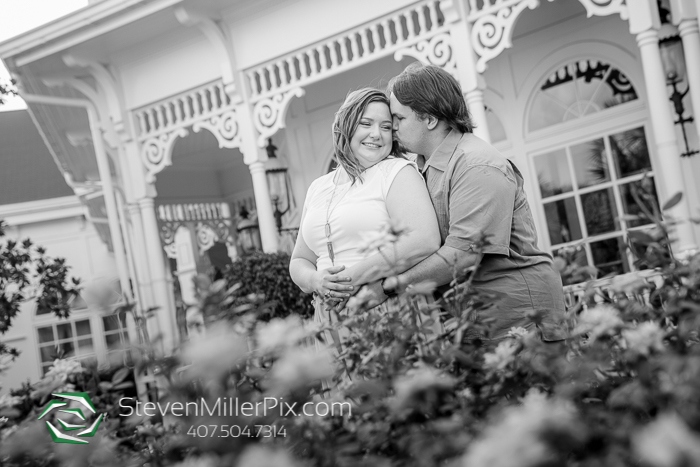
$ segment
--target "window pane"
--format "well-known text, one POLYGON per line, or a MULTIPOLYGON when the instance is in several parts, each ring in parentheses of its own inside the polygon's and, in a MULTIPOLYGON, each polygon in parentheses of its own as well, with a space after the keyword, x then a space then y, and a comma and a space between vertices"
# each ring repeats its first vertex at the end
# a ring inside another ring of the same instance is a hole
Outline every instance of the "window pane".
POLYGON ((588 234, 591 236, 613 231, 619 229, 618 216, 614 200, 614 196, 612 188, 601 190, 581 195, 581 202, 588 234))
POLYGON ((603 276, 612 273, 624 273, 630 271, 625 252, 625 245, 621 237, 609 239, 590 243, 594 264, 600 271, 600 275, 603 276))
POLYGON ((574 198, 573 197, 544 204, 546 217, 551 243, 554 245, 577 240, 582 238, 581 230, 574 198))
POLYGON ((81 320, 83 321, 78 321, 74 324, 76 324, 76 332, 77 336, 83 336, 90 335, 91 333, 90 324, 89 320, 81 320))
POLYGON ((54 338, 53 327, 51 326, 47 326, 49 327, 43 327, 38 329, 39 343, 53 342, 54 338))
POLYGON ((651 165, 643 127, 633 129, 629 130, 611 136, 610 140, 611 150, 619 179, 631 175, 651 170, 651 165))
POLYGON ((85 353, 85 351, 92 351, 93 347, 93 343, 91 338, 86 338, 88 339, 82 339, 78 341, 78 347, 81 352, 79 353, 85 353))
POLYGON ((583 188, 604 182, 609 181, 610 177, 605 148, 603 138, 577 145, 571 147, 571 154, 577 181, 579 188, 583 188))
MULTIPOLYGON (((649 178, 622 185, 620 191, 624 213, 632 215, 642 216, 643 212, 641 207, 633 195, 633 187, 636 187, 638 198, 646 207, 649 212, 653 212, 651 202, 658 204, 658 199, 653 178, 649 178)), ((627 227, 635 227, 652 223, 652 221, 642 217, 640 220, 627 221, 627 227)))
POLYGON ((543 198, 570 191, 572 190, 572 184, 567 160, 565 150, 561 149, 553 152, 535 157, 535 166, 542 196, 543 198))
POLYGON ((73 342, 68 342, 60 344, 59 343, 60 352, 59 352, 61 357, 64 358, 70 357, 74 355, 75 348, 73 342))
POLYGON ((119 328, 119 318, 115 315, 111 315, 103 317, 104 328, 105 332, 118 330, 119 328))
POLYGON ((57 353, 55 348, 52 344, 51 346, 40 347, 40 355, 42 363, 51 362, 58 358, 57 353))
POLYGON ((126 329, 127 328, 126 319, 126 312, 122 312, 118 314, 119 322, 122 329, 126 329))
POLYGON ((107 345, 108 349, 114 349, 121 348, 121 339, 119 333, 115 334, 106 335, 105 338, 107 345))
POLYGON ((69 323, 63 323, 65 324, 61 324, 57 325, 57 330, 58 340, 67 339, 72 337, 72 333, 71 324, 69 323))

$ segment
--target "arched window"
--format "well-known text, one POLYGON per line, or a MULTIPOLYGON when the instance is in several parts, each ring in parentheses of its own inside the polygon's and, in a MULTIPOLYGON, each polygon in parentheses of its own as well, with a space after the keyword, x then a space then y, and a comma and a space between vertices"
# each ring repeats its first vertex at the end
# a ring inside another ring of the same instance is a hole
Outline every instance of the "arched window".
POLYGON ((534 97, 528 119, 528 131, 535 131, 564 122, 584 117, 617 105, 637 99, 636 91, 625 74, 610 64, 595 60, 587 59, 572 62, 560 68, 541 84, 534 97))

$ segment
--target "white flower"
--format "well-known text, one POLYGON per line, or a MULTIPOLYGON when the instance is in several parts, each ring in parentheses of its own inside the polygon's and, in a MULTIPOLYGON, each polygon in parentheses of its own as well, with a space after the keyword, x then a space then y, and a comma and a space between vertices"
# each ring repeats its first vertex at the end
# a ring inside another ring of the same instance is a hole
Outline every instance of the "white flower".
POLYGON ((16 396, 12 396, 8 394, 3 394, 5 395, 0 396, 0 409, 9 408, 18 405, 22 402, 21 398, 16 396))
POLYGON ((575 334, 588 334, 592 342, 599 337, 612 333, 624 323, 620 319, 618 310, 610 305, 598 305, 594 307, 584 310, 578 318, 578 323, 574 331, 575 334))
POLYGON ((189 343, 183 350, 182 357, 184 361, 192 363, 188 369, 189 378, 202 378, 213 380, 226 373, 233 367, 245 359, 248 353, 248 347, 245 337, 227 326, 209 329, 205 338, 200 341, 189 343))
POLYGON ((692 432, 677 414, 664 414, 632 436, 632 447, 636 454, 648 464, 655 467, 674 467, 700 465, 700 438, 692 432))
POLYGON ((514 361, 518 348, 517 343, 510 339, 506 339, 499 343, 494 352, 484 354, 484 364, 485 366, 494 370, 502 370, 509 364, 514 361))
POLYGON ((349 299, 345 307, 350 310, 355 310, 360 308, 366 304, 368 304, 372 301, 377 299, 376 295, 372 292, 369 288, 363 287, 354 295, 349 299))
POLYGON ((387 247, 391 247, 396 242, 398 237, 392 230, 390 224, 386 224, 376 231, 370 231, 360 232, 360 236, 362 240, 362 243, 358 251, 362 254, 367 255, 375 253, 381 249, 387 247))
POLYGON ((627 348, 642 355, 648 355, 653 351, 663 351, 663 345, 664 332, 657 323, 649 321, 642 323, 635 328, 622 331, 622 336, 627 344, 627 348))
POLYGON ((45 375, 46 378, 53 378, 64 383, 70 375, 82 373, 84 371, 79 360, 56 359, 45 375))
POLYGON ((566 401, 548 400, 546 396, 535 391, 530 391, 523 401, 521 406, 509 407, 503 410, 499 420, 485 429, 479 438, 471 444, 463 459, 463 467, 526 467, 540 465, 545 461, 551 461, 551 450, 542 435, 545 431, 566 431, 574 437, 579 429, 576 425, 574 409, 566 401))
POLYGON ((303 349, 298 347, 292 349, 284 354, 279 360, 274 363, 270 374, 275 386, 279 392, 283 392, 292 391, 317 382, 323 380, 331 378, 334 374, 335 370, 330 352, 326 350, 319 350, 303 349))
POLYGON ((291 315, 284 319, 274 319, 265 325, 259 326, 256 330, 256 339, 259 349, 263 354, 278 349, 286 348, 295 345, 306 336, 301 320, 297 315, 291 315))

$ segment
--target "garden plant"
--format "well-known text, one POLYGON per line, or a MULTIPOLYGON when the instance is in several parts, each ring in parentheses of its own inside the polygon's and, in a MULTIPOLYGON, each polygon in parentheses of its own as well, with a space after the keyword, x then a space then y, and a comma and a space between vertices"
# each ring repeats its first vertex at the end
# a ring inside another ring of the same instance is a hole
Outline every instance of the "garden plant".
MULTIPOLYGON (((206 318, 206 338, 184 344, 173 356, 158 356, 157 352, 133 351, 136 374, 148 370, 159 383, 158 407, 149 414, 137 411, 125 369, 115 367, 106 372, 59 360, 39 385, 25 385, 0 401, 1 412, 11 420, 0 428, 0 463, 9 466, 247 466, 463 466, 467 467, 624 466, 683 467, 700 465, 700 254, 674 258, 669 247, 673 226, 661 219, 659 207, 639 212, 653 221, 653 229, 630 234, 629 246, 644 271, 611 278, 604 291, 592 286, 568 309, 566 326, 571 336, 563 343, 543 343, 537 332, 538 315, 529 316, 532 326, 511 329, 510 337, 495 343, 473 335, 489 337, 488 309, 498 306, 498 297, 475 293, 469 284, 473 271, 456 271, 452 289, 435 304, 425 298, 434 291, 431 283, 415 284, 401 293, 401 305, 383 315, 370 307, 372 296, 361 291, 350 301, 338 324, 321 326, 306 319, 307 311, 273 314, 264 290, 249 290, 234 281, 198 279, 198 305, 206 318), (88 446, 54 444, 37 418, 51 391, 86 391, 106 420, 88 446), (254 413, 182 413, 175 404, 202 403, 211 408, 220 400, 270 409, 254 413), (336 348, 326 336, 333 329, 343 336, 343 346, 336 348)), ((389 230, 373 239, 373 247, 390 251, 399 230, 389 230)), ((559 265, 564 274, 575 274, 575 267, 565 263, 559 265)), ((635 195, 649 204, 642 187, 635 195)), ((663 209, 671 208, 680 197, 674 197, 663 209)))

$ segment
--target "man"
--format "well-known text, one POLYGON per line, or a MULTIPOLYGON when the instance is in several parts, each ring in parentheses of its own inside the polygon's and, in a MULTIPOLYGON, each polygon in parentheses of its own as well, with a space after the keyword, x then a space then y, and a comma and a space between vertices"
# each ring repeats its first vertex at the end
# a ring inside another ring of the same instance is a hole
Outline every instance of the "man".
POLYGON ((551 256, 538 249, 535 226, 523 188, 523 179, 518 169, 493 147, 473 134, 473 127, 459 83, 448 73, 440 68, 416 63, 409 66, 389 83, 390 99, 396 137, 409 151, 418 155, 417 162, 426 181, 437 216, 441 235, 441 248, 434 254, 398 277, 398 281, 390 279, 369 288, 383 301, 398 285, 434 281, 439 287, 449 285, 455 270, 462 271, 480 262, 472 284, 475 289, 505 296, 487 316, 494 319, 493 340, 505 337, 510 329, 516 326, 528 327, 533 325, 527 315, 536 312, 543 317, 538 327, 543 340, 550 341, 564 340, 566 333, 562 323, 565 307, 561 278, 553 268, 551 256), (485 237, 487 243, 479 252, 478 242, 485 237))

